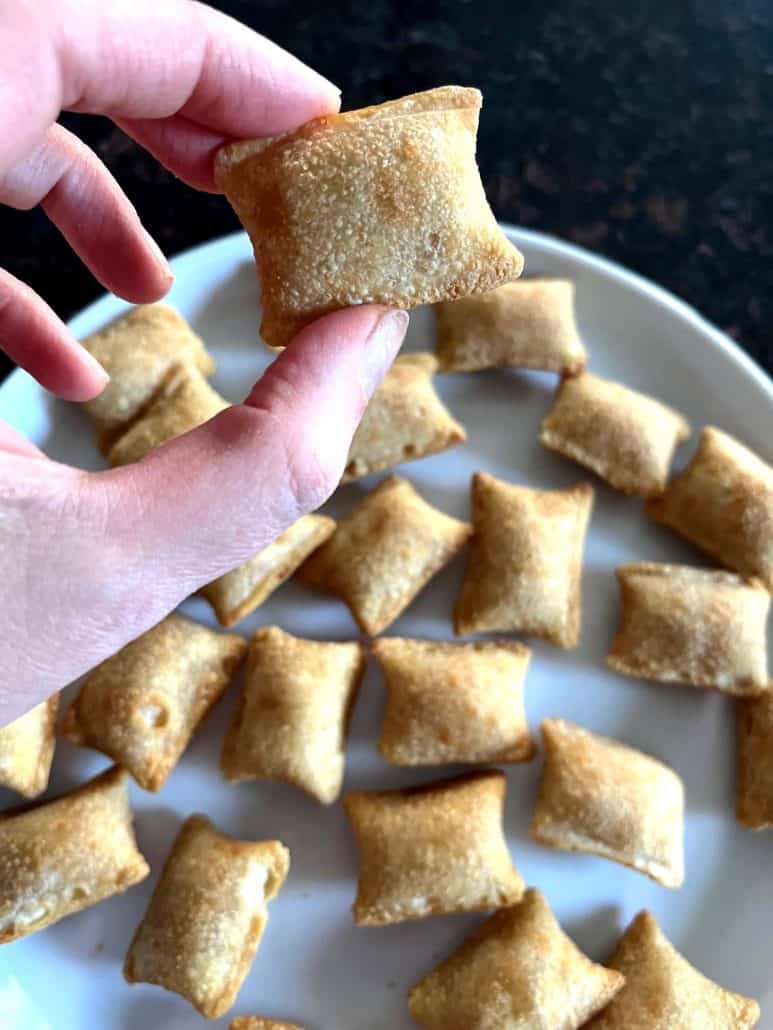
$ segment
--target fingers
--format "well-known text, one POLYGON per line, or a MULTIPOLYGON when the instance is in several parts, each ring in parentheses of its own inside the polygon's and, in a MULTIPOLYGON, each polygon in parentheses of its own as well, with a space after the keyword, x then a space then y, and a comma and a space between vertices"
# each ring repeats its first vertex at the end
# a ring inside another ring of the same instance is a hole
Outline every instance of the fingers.
POLYGON ((0 422, 0 455, 14 455, 26 457, 37 457, 45 459, 45 455, 30 441, 10 425, 0 422))
POLYGON ((180 115, 161 120, 149 119, 117 119, 117 124, 133 139, 149 152, 170 171, 193 188, 209 192, 219 192, 214 180, 214 158, 217 151, 224 143, 223 135, 200 126, 180 115))

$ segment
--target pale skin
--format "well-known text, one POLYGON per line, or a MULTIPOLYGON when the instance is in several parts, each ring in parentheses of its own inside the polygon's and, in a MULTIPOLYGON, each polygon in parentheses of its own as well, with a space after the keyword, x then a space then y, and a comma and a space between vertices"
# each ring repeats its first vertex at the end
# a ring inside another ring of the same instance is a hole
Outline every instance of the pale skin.
MULTIPOLYGON (((195 590, 253 555, 302 514, 319 506, 339 482, 353 432, 368 400, 399 348, 408 322, 406 313, 368 305, 329 314, 304 330, 255 385, 247 398, 197 430, 164 445, 137 465, 93 474, 53 462, 11 427, 0 424, 0 726, 11 721, 157 623, 195 590)), ((55 121, 62 110, 108 115, 178 177, 196 189, 214 191, 213 155, 224 140, 274 134, 338 109, 339 93, 329 82, 263 38, 212 9, 189 0, 0 0, 0 203, 27 210, 39 204, 107 290, 137 304, 157 301, 173 282, 169 266, 143 228, 137 213, 98 157, 55 121)), ((105 375, 40 297, 0 268, 0 346, 44 386, 66 400, 84 401, 100 393, 105 375)))

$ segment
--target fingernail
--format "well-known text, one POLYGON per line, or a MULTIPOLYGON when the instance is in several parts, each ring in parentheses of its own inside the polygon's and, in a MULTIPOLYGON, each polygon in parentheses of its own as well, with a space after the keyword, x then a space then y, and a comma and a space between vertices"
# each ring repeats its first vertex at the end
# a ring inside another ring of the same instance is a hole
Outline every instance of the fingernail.
POLYGON ((403 342, 409 322, 408 312, 400 309, 387 309, 383 313, 370 333, 364 350, 362 372, 362 384, 367 396, 371 396, 392 364, 403 342))
POLYGON ((168 261, 157 242, 144 227, 142 227, 146 244, 148 248, 165 277, 167 277, 170 283, 175 278, 168 261))

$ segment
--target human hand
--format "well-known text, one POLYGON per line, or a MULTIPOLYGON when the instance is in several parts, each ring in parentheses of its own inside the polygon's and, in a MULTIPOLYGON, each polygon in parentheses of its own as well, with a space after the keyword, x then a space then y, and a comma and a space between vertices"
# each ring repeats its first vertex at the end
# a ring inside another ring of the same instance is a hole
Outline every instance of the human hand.
MULTIPOLYGON (((407 326, 407 314, 372 305, 329 314, 304 330, 258 382, 244 404, 234 406, 195 431, 168 443, 134 466, 91 474, 53 462, 7 425, 0 428, 0 726, 8 722, 151 627, 192 592, 253 555, 302 514, 321 505, 340 479, 352 435, 368 400, 398 350, 407 326)), ((98 158, 55 121, 61 109, 108 115, 182 179, 199 189, 214 190, 213 155, 225 139, 277 134, 338 107, 336 88, 275 46, 225 16, 188 0, 0 0, 0 201, 25 210, 39 203, 100 281, 118 295, 137 303, 160 299, 172 282, 167 263, 143 229, 134 209, 98 158)), ((0 346, 49 389, 70 400, 86 400, 100 392, 106 379, 100 368, 38 296, 0 269, 0 346)))

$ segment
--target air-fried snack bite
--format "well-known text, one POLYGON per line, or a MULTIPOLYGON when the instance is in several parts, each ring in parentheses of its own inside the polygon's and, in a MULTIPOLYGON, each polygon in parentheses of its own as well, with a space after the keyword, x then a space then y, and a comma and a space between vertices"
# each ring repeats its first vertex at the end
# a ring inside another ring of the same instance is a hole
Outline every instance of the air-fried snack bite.
POLYGON ((243 1016, 234 1018, 229 1025, 229 1030, 303 1030, 302 1027, 282 1021, 277 1021, 255 1016, 243 1016))
POLYGON ((757 1002, 725 990, 692 967, 667 939, 652 914, 643 910, 633 921, 623 935, 608 965, 624 975, 625 983, 622 989, 605 1009, 587 1027, 591 1030, 744 1030, 757 1024, 760 1014, 757 1002))
POLYGON ((669 484, 663 496, 648 502, 647 511, 651 517, 669 527, 728 567, 744 575, 759 578, 773 593, 773 468, 732 437, 710 425, 703 430, 697 452, 688 467, 669 484))
POLYGON ((94 422, 99 447, 105 454, 117 436, 131 424, 183 368, 196 368, 205 377, 215 370, 215 362, 200 339, 177 311, 162 304, 155 304, 133 308, 107 326, 83 340, 82 345, 96 358, 109 374, 110 379, 102 393, 83 405, 94 422))
POLYGON ((378 926, 435 915, 499 908, 519 901, 524 889, 523 879, 512 864, 503 833, 502 816, 506 782, 504 774, 495 771, 474 773, 411 789, 376 792, 352 792, 345 797, 344 805, 356 836, 360 858, 359 886, 353 909, 356 924, 378 926))
POLYGON ((270 544, 251 559, 201 589, 201 593, 211 604, 221 625, 227 627, 234 625, 263 603, 276 589, 284 583, 313 552, 332 535, 336 525, 333 519, 317 514, 310 514, 300 518, 270 544))
POLYGON ((564 378, 559 386, 553 407, 542 423, 539 440, 542 444, 590 469, 617 489, 625 493, 650 497, 663 492, 676 447, 690 435, 690 424, 678 413, 655 399, 619 384, 586 372, 576 377, 564 378))
POLYGON ((125 890, 144 879, 150 870, 136 846, 128 797, 128 773, 117 767, 113 767, 70 793, 16 814, 5 814, 0 820, 0 944, 5 944, 30 934, 125 890))
POLYGON ((465 429, 455 421, 436 393, 432 380, 437 367, 437 360, 428 353, 414 353, 399 356, 370 401, 352 441, 343 480, 347 482, 371 473, 385 470, 401 463, 442 451, 466 440, 465 429))
POLYGON ((328 311, 367 301, 404 308, 486 291, 520 276, 524 258, 500 231, 487 202, 475 161, 475 144, 481 96, 477 90, 448 85, 369 108, 316 118, 284 136, 233 143, 222 148, 216 157, 215 176, 252 240, 262 287, 262 336, 270 345, 286 345, 302 327, 328 311))
POLYGON ((455 632, 459 635, 485 631, 517 631, 539 637, 564 648, 575 647, 579 640, 581 612, 580 577, 585 536, 593 501, 593 489, 585 483, 568 489, 547 491, 509 484, 480 471, 472 477, 473 534, 465 576, 455 609, 455 632))
POLYGON ((762 585, 729 572, 679 565, 642 562, 620 566, 616 571, 620 589, 622 610, 620 623, 607 658, 607 665, 624 675, 662 682, 673 682, 714 689, 737 696, 755 696, 768 688, 766 629, 770 598, 762 585))
POLYGON ((471 532, 469 524, 445 515, 424 501, 409 482, 391 475, 363 498, 355 508, 340 520, 333 535, 299 570, 299 577, 303 582, 339 597, 348 605, 354 618, 363 631, 374 636, 388 627, 407 607, 431 578, 463 547, 471 532))
POLYGON ((736 813, 738 820, 749 828, 759 830, 773 827, 773 682, 761 697, 737 701, 738 743, 738 775, 736 813))
POLYGON ((160 789, 203 720, 225 690, 246 655, 247 643, 240 635, 220 633, 173 614, 101 664, 88 675, 77 698, 67 712, 62 727, 62 734, 73 743, 97 749, 125 767, 141 787, 154 792, 160 789))
POLYGON ((449 643, 393 637, 377 639, 372 649, 385 674, 387 701, 379 748, 383 758, 398 765, 436 765, 460 762, 482 763, 527 761, 535 755, 535 746, 526 721, 523 696, 523 685, 531 654, 530 650, 519 643, 508 641, 449 643))
POLYGON ((541 892, 530 888, 518 904, 498 911, 466 939, 463 944, 409 991, 409 1010, 416 1021, 431 1030, 575 1030, 607 1005, 623 986, 624 976, 593 962, 565 935, 541 892))
POLYGON ((530 368, 577 375, 586 365, 586 353, 577 331, 574 312, 574 284, 568 280, 534 278, 504 285, 489 293, 437 304, 436 309, 438 334, 437 355, 441 371, 472 371, 496 367, 530 368))
POLYGON ((541 727, 545 749, 545 760, 538 798, 531 825, 531 836, 540 843, 561 850, 585 852, 614 861, 643 873, 667 887, 679 887, 684 881, 683 839, 684 791, 681 779, 673 770, 650 756, 603 736, 592 733, 564 720, 544 720, 541 727))
POLYGON ((241 841, 221 832, 203 815, 193 815, 185 821, 168 857, 146 913, 135 934, 125 960, 124 975, 128 983, 152 983, 185 997, 204 1017, 213 1019, 224 1015, 232 1005, 252 963, 267 922, 267 903, 277 895, 289 870, 289 852, 279 841, 241 841))
POLYGON ((14 721, 0 729, 0 786, 13 790, 27 798, 34 798, 46 789, 55 746, 55 724, 58 705, 58 693, 36 706, 14 721))
POLYGON ((339 796, 344 774, 345 744, 350 716, 365 668, 366 654, 364 646, 358 642, 335 643, 301 639, 274 627, 263 627, 256 632, 250 650, 242 696, 224 744, 221 765, 227 779, 234 782, 259 779, 280 780, 301 788, 324 804, 333 803, 339 796))

